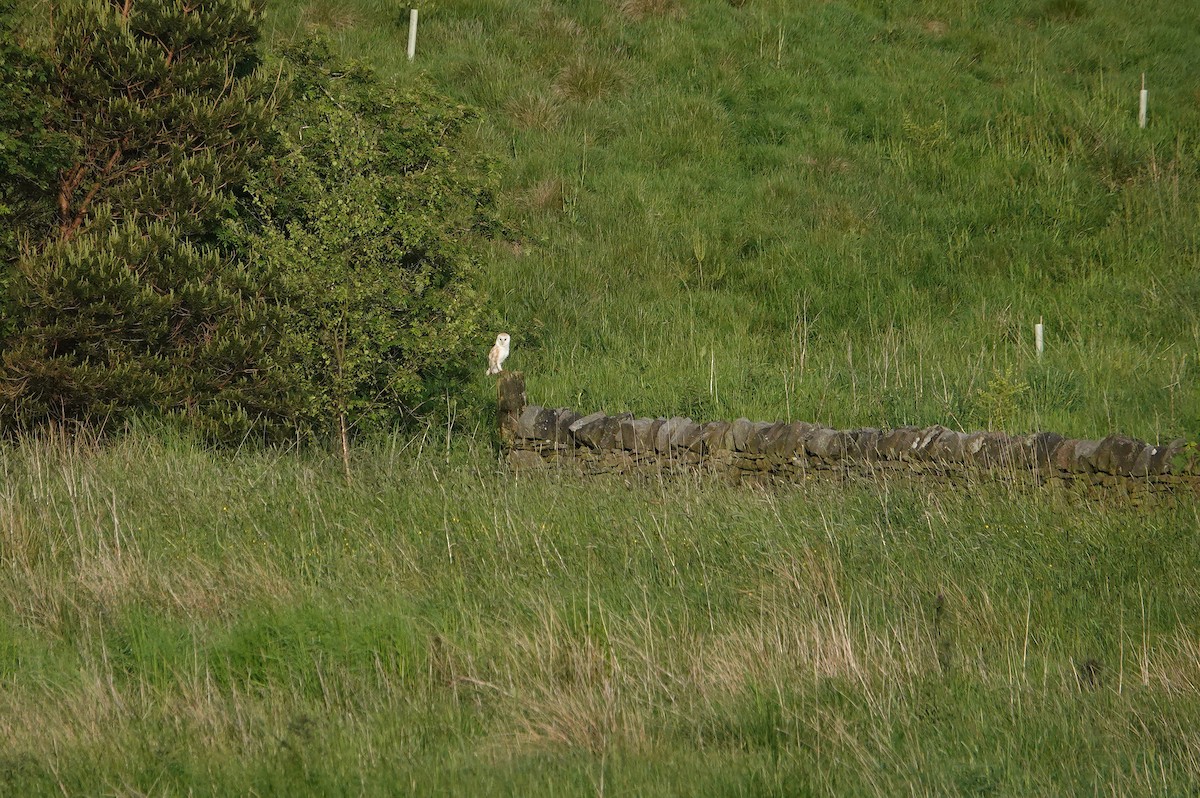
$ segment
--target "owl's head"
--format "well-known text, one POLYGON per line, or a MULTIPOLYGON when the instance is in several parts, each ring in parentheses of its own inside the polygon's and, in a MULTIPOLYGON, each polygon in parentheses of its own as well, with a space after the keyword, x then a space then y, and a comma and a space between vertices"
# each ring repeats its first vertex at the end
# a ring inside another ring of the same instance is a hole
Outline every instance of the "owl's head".
POLYGON ((498 345, 507 348, 510 342, 510 335, 506 333, 501 333, 497 336, 496 343, 498 345))

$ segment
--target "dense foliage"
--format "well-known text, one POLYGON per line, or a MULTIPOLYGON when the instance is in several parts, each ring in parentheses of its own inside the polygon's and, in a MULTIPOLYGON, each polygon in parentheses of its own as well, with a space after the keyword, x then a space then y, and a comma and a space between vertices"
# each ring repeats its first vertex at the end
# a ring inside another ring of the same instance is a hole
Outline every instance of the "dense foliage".
MULTIPOLYGON (((479 176, 454 148, 468 112, 426 92, 401 93, 382 85, 366 69, 334 67, 321 46, 307 45, 263 69, 258 45, 261 7, 245 0, 208 0, 194 4, 86 0, 65 6, 56 19, 47 55, 14 61, 5 70, 39 77, 23 89, 4 89, 18 101, 5 118, 0 168, 24 180, 0 198, 0 215, 35 217, 24 206, 40 208, 42 225, 22 246, 5 289, 9 327, 0 364, 0 419, 20 429, 56 422, 112 425, 144 413, 172 416, 214 440, 302 436, 334 418, 344 431, 366 417, 378 423, 408 416, 431 390, 457 374, 459 357, 475 329, 479 305, 470 287, 471 259, 461 239, 480 227, 489 197, 479 176), (34 121, 60 146, 32 159, 34 121), (52 112, 34 113, 34 90, 41 90, 52 112)), ((16 238, 3 241, 16 254, 16 238)))
POLYGON ((277 277, 285 311, 285 335, 280 357, 303 383, 304 416, 314 421, 337 420, 340 426, 387 423, 414 411, 438 385, 459 375, 465 349, 474 343, 480 307, 471 285, 474 267, 464 241, 488 224, 489 195, 484 166, 462 157, 460 136, 469 111, 414 87, 402 91, 379 82, 368 68, 334 61, 325 45, 311 42, 286 51, 290 79, 280 91, 282 110, 273 132, 280 145, 249 183, 254 208, 241 227, 251 259, 277 277))
POLYGON ((38 236, 53 224, 55 203, 52 184, 56 173, 70 157, 70 139, 53 129, 61 119, 49 87, 52 75, 49 61, 17 40, 14 29, 15 16, 12 0, 3 0, 0 4, 0 327, 0 336, 5 335, 11 315, 4 307, 5 287, 8 283, 21 239, 38 236))
POLYGON ((56 174, 57 226, 42 241, 27 246, 11 289, 15 330, 4 353, 0 391, 4 414, 23 426, 47 422, 116 422, 139 410, 182 415, 226 436, 244 435, 270 417, 288 417, 287 403, 280 406, 265 359, 273 340, 271 309, 261 276, 217 247, 217 235, 252 164, 262 151, 269 106, 266 84, 256 75, 259 12, 240 0, 213 0, 188 6, 153 2, 120 4, 91 0, 67 6, 56 21, 49 56, 55 70, 50 90, 63 109, 61 132, 75 144, 74 158, 56 174))

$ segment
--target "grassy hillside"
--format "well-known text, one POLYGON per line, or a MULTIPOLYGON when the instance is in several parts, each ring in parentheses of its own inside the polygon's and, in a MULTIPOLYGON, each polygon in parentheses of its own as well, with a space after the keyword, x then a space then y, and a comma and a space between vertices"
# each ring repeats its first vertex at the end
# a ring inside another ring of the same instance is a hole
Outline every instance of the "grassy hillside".
POLYGON ((1200 431, 1200 269, 1198 265, 1200 81, 1192 67, 1200 36, 1188 3, 1057 0, 957 5, 923 3, 624 0, 531 3, 484 0, 433 3, 423 9, 416 65, 405 59, 407 11, 367 0, 272 0, 272 36, 283 39, 313 29, 402 81, 420 72, 483 113, 478 142, 503 160, 505 206, 518 234, 489 254, 487 275, 497 326, 514 333, 513 366, 529 371, 532 395, 545 402, 653 414, 817 420, 841 426, 940 422, 965 428, 1052 429, 1085 437, 1121 430, 1151 439, 1200 431), (1136 126, 1137 92, 1144 71, 1151 91, 1149 129, 1136 126), (1033 354, 1033 323, 1044 317, 1048 351, 1040 363, 1033 354))
POLYGON ((432 437, 358 450, 357 482, 346 488, 336 463, 280 454, 215 455, 168 441, 130 438, 100 451, 45 442, 0 449, 0 795, 238 795, 1185 795, 1200 788, 1199 520, 1193 507, 1142 514, 1116 507, 1077 507, 984 493, 969 497, 822 487, 773 494, 682 482, 605 490, 594 482, 512 479, 484 451, 445 449, 432 437))
MULTIPOLYGON (((690 481, 640 484, 527 477, 500 467, 473 415, 474 435, 432 427, 416 437, 361 442, 347 484, 335 459, 314 451, 212 452, 148 430, 96 447, 52 437, 0 444, 0 795, 1188 795, 1200 792, 1200 511, 1187 505, 1146 510, 1078 501, 1065 494, 945 493, 815 484, 770 493, 690 481)), ((1096 436, 1118 429, 1149 438, 1200 432, 1200 270, 1198 264, 1199 35, 1187 3, 1060 0, 1000 3, 447 0, 423 8, 418 63, 404 59, 406 12, 376 0, 270 0, 272 39, 316 29, 399 80, 429 80, 482 110, 474 140, 500 160, 510 237, 488 250, 484 277, 498 327, 515 334, 511 367, 526 369, 534 400, 651 414, 811 418, 840 426, 937 422, 1096 436), (1136 129, 1136 92, 1144 69, 1151 89, 1151 127, 1136 129), (1047 322, 1046 357, 1033 356, 1032 323, 1047 322)), ((483 342, 471 406, 490 401, 483 342)))

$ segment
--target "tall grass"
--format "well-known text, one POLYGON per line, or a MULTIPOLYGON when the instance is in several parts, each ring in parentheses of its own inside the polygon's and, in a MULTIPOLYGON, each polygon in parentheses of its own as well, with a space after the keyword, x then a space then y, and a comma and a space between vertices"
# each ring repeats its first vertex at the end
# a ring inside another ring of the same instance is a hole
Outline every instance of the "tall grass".
POLYGON ((333 458, 255 453, 219 456, 172 440, 132 437, 102 450, 42 441, 0 450, 0 791, 9 794, 464 794, 965 794, 1191 793, 1200 785, 1200 641, 1195 628, 1200 519, 1192 506, 1146 516, 1118 507, 1026 500, 986 492, 963 496, 821 487, 764 493, 687 481, 601 489, 594 483, 511 477, 469 439, 453 439, 450 456, 430 442, 393 439, 359 451, 350 487, 333 458))
POLYGON ((1019 2, 940 6, 917 2, 516 2, 469 0, 426 9, 415 66, 403 57, 406 15, 389 4, 342 2, 362 18, 357 26, 305 23, 316 3, 274 0, 275 38, 315 27, 401 81, 421 73, 484 112, 477 141, 504 161, 503 204, 518 233, 490 252, 486 279, 498 326, 514 333, 513 366, 526 368, 539 401, 645 414, 808 419, 843 426, 942 423, 1023 431, 1044 427, 1087 438, 1118 430, 1153 439, 1200 432, 1197 362, 1200 352, 1196 133, 1200 112, 1191 62, 1200 40, 1187 5, 1162 2, 1019 2), (1136 99, 1142 71, 1151 83, 1152 124, 1136 128, 1136 99), (1048 353, 1040 362, 1033 351, 1033 323, 1045 319, 1048 353), (1003 403, 988 389, 992 382, 1009 383, 1003 403))

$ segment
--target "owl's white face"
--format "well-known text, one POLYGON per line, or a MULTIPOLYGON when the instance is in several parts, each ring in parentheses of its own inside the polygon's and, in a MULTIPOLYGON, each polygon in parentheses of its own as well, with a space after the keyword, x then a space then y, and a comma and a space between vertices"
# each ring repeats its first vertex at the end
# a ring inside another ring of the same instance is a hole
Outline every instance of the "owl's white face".
POLYGON ((497 336, 496 345, 507 351, 510 343, 510 336, 506 333, 502 333, 497 336))

